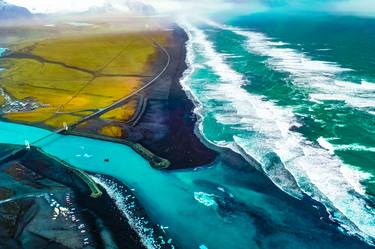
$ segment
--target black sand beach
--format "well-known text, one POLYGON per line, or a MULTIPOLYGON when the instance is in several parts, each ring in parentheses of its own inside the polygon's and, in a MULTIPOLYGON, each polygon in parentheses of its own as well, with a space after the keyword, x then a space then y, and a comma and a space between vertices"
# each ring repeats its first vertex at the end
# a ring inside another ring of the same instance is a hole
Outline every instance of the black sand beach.
MULTIPOLYGON (((52 159, 32 149, 18 154, 1 165, 1 175, 6 178, 10 176, 11 180, 1 182, 1 201, 7 200, 5 204, 1 204, 1 248, 21 248, 26 245, 30 248, 125 248, 133 249, 145 248, 139 233, 136 232, 116 203, 99 184, 103 195, 97 199, 90 197, 90 190, 83 180, 71 171, 52 159), (60 211, 55 208, 63 207, 64 213, 60 211), (60 230, 57 236, 51 231, 60 230)), ((129 141, 140 143, 155 154, 170 161, 171 165, 169 170, 195 167, 205 165, 214 161, 217 153, 203 145, 194 132, 196 117, 193 113, 193 103, 188 99, 179 82, 186 67, 185 61, 186 51, 184 46, 187 38, 185 32, 175 25, 171 45, 167 49, 171 56, 172 61, 166 73, 150 88, 142 95, 147 101, 146 107, 142 112, 135 125, 125 126, 129 133, 129 141)), ((147 221, 147 215, 137 202, 131 190, 115 179, 107 176, 95 175, 102 180, 117 186, 116 190, 126 199, 131 199, 133 208, 132 215, 147 221)), ((149 221, 144 229, 149 229, 155 238, 159 239, 163 238, 163 232, 158 226, 149 221)), ((18 148, 10 145, 2 145, 1 149, 4 154, 18 148)), ((168 243, 161 243, 163 248, 170 248, 168 243)), ((83 135, 88 131, 77 129, 83 135)), ((162 59, 156 63, 162 65, 162 59)))
MULTIPOLYGON (((165 28, 170 28, 171 35, 168 44, 165 48, 170 57, 170 63, 166 70, 151 86, 133 97, 138 98, 143 103, 139 105, 135 115, 130 121, 125 123, 115 122, 116 125, 121 126, 124 131, 124 135, 123 139, 134 143, 138 143, 157 156, 166 159, 170 162, 169 170, 198 167, 213 162, 217 155, 214 151, 206 147, 195 134, 194 130, 197 118, 193 111, 194 105, 182 88, 179 81, 187 67, 186 62, 186 51, 185 44, 188 38, 184 30, 175 24, 167 24, 165 28)), ((97 118, 93 118, 81 126, 76 127, 73 131, 75 135, 93 136, 97 139, 101 139, 115 142, 118 140, 98 134, 99 129, 106 122, 97 118)), ((160 51, 156 59, 153 59, 153 70, 155 75, 162 70, 166 63, 167 59, 163 51, 160 51)))
POLYGON ((156 154, 171 161, 171 165, 170 169, 178 169, 195 167, 211 163, 216 158, 216 153, 212 150, 206 147, 194 133, 197 118, 193 111, 194 105, 183 90, 179 82, 183 74, 187 67, 186 62, 186 52, 185 43, 188 39, 184 30, 174 24, 173 38, 175 42, 171 42, 171 47, 167 48, 173 61, 168 69, 167 73, 152 87, 148 89, 146 95, 149 101, 149 105, 139 123, 135 128, 137 131, 141 131, 143 137, 138 141, 156 154))
MULTIPOLYGON (((123 212, 116 203, 100 185, 103 195, 98 198, 90 198, 90 190, 82 180, 70 170, 33 149, 5 163, 0 166, 0 194, 1 198, 0 205, 0 248, 127 248, 131 249, 146 248, 140 236, 130 224, 123 212)), ((137 201, 131 190, 115 179, 101 175, 94 176, 115 185, 125 200, 123 205, 127 205, 131 211, 131 219, 141 219, 145 225, 142 229, 152 231, 154 238, 162 238, 163 234, 160 228, 148 221, 147 215, 137 201)), ((1 144, 2 151, 13 149, 1 144)), ((170 248, 166 244, 164 248, 170 248)))

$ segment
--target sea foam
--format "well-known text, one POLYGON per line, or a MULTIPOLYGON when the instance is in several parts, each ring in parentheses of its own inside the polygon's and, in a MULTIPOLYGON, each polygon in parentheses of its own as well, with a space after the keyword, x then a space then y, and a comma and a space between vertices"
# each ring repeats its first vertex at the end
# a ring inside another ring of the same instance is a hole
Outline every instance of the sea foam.
MULTIPOLYGON (((189 91, 199 104, 197 111, 203 118, 209 113, 213 113, 216 121, 229 128, 234 134, 232 141, 210 141, 220 145, 225 145, 234 149, 239 148, 258 161, 264 166, 269 162, 268 156, 270 152, 275 152, 285 167, 294 177, 303 191, 324 204, 327 208, 348 232, 357 234, 371 243, 375 235, 375 210, 369 209, 365 197, 355 190, 360 183, 356 183, 356 187, 344 177, 342 167, 346 173, 355 170, 343 164, 341 160, 317 144, 313 144, 298 133, 290 131, 291 126, 300 126, 291 109, 278 107, 274 102, 264 100, 261 96, 251 94, 242 88, 246 83, 243 76, 231 68, 224 55, 217 52, 214 45, 203 31, 186 22, 181 24, 187 32, 189 37, 188 47, 188 63, 192 66, 182 81, 185 90, 189 91), (204 66, 220 78, 218 82, 201 81, 197 83, 191 78, 198 69, 193 67, 199 55, 199 64, 204 66), (211 100, 220 101, 221 105, 210 104, 211 100)), ((303 57, 295 58, 295 52, 289 50, 292 56, 288 62, 297 75, 302 69, 294 62, 304 60, 308 64, 320 69, 313 69, 309 72, 314 76, 316 71, 320 72, 324 71, 328 76, 344 70, 334 65, 311 61, 303 57)), ((269 175, 270 179, 278 186, 294 196, 298 197, 287 188, 292 184, 281 185, 277 175, 269 175)), ((204 136, 204 128, 201 121, 199 126, 204 136)), ((268 171, 263 168, 266 173, 274 173, 279 171, 268 171)), ((279 51, 273 51, 276 55, 279 51)))
POLYGON ((114 182, 112 180, 106 179, 100 176, 92 176, 93 180, 98 184, 105 189, 109 196, 114 200, 116 205, 122 213, 122 214, 127 220, 129 224, 137 233, 140 236, 142 244, 149 249, 158 249, 162 248, 155 236, 154 230, 147 225, 148 222, 145 218, 138 215, 136 213, 137 208, 131 195, 124 195, 123 190, 114 182))
POLYGON ((287 47, 288 44, 281 41, 275 41, 271 38, 260 32, 250 31, 216 23, 211 21, 207 21, 208 24, 216 28, 232 31, 236 34, 246 38, 247 40, 245 48, 251 53, 267 57, 266 64, 274 70, 287 73, 291 75, 292 83, 310 93, 310 99, 314 101, 319 100, 324 101, 331 100, 344 102, 349 106, 360 109, 368 109, 375 106, 375 84, 362 79, 361 84, 339 80, 342 73, 353 71, 352 69, 342 67, 335 62, 331 62, 313 59, 304 53, 292 48, 287 47))

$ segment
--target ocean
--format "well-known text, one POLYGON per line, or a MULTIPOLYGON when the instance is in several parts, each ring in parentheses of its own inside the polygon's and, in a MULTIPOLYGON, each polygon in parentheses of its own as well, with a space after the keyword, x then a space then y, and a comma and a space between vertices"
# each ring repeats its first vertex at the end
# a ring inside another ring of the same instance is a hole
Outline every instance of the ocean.
MULTIPOLYGON (((189 67, 181 81, 185 90, 195 103, 198 116, 198 130, 204 139, 217 146, 228 148, 241 154, 250 164, 228 156, 225 150, 212 165, 192 169, 172 171, 160 171, 152 168, 146 160, 125 145, 82 137, 54 135, 37 144, 44 151, 88 172, 105 174, 115 177, 131 189, 152 221, 165 231, 164 238, 156 238, 153 231, 145 228, 145 219, 131 215, 132 206, 127 206, 119 186, 105 178, 96 176, 95 180, 106 189, 129 222, 142 238, 143 244, 148 248, 164 248, 166 243, 172 248, 207 248, 211 249, 286 248, 365 249, 375 244, 374 181, 374 118, 375 73, 372 69, 372 44, 371 19, 320 16, 315 18, 259 15, 234 19, 226 22, 207 20, 198 24, 183 21, 179 24, 185 29, 189 37, 187 44, 187 60, 189 67)), ((0 143, 23 145, 51 134, 48 130, 12 123, 0 122, 0 143)))
POLYGON ((188 59, 190 70, 183 81, 184 86, 198 104, 196 111, 201 116, 200 131, 205 138, 216 145, 229 148, 257 161, 261 166, 261 170, 281 189, 295 198, 301 198, 300 192, 305 193, 326 206, 334 219, 346 226, 358 228, 363 237, 370 239, 375 237, 375 183, 374 179, 375 169, 375 19, 327 15, 260 14, 238 18, 225 22, 215 22, 211 20, 204 20, 198 24, 181 23, 189 35, 188 50, 188 59))
POLYGON ((23 145, 27 139, 30 143, 48 135, 48 138, 35 144, 46 152, 76 167, 89 172, 109 175, 118 179, 131 189, 152 221, 166 232, 162 238, 155 236, 154 230, 147 227, 147 220, 133 213, 135 204, 122 195, 122 187, 104 177, 95 175, 94 179, 108 192, 129 223, 140 236, 144 245, 149 249, 172 248, 208 248, 223 249, 234 248, 238 249, 259 248, 301 248, 305 249, 320 248, 331 249, 340 248, 363 249, 372 247, 357 238, 373 243, 371 239, 366 237, 348 221, 341 224, 333 220, 322 205, 306 198, 299 200, 280 190, 259 171, 254 169, 246 163, 220 159, 210 166, 180 171, 162 171, 153 169, 145 159, 125 145, 82 137, 54 134, 49 131, 34 127, 12 123, 0 122, 0 143, 23 145), (110 160, 104 163, 105 158, 110 160), (169 246, 165 247, 166 242, 169 246))

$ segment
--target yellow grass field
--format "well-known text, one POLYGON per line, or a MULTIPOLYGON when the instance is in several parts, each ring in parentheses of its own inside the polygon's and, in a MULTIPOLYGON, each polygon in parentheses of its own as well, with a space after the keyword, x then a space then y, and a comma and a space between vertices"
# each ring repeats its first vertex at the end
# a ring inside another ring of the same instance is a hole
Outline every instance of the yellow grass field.
MULTIPOLYGON (((140 87, 155 74, 152 63, 157 56, 158 51, 152 39, 154 39, 161 43, 167 43, 168 35, 164 32, 147 33, 135 32, 95 33, 91 34, 87 31, 78 36, 69 35, 65 36, 60 34, 57 38, 48 38, 25 42, 15 45, 11 55, 0 60, 0 66, 7 69, 0 73, 0 86, 15 100, 31 99, 39 104, 39 108, 25 112, 14 111, 3 115, 7 119, 34 124, 43 125, 53 128, 60 128, 65 123, 70 124, 95 111, 110 105, 120 99, 129 95, 140 87)), ((134 100, 123 106, 104 114, 101 118, 121 121, 123 122, 129 119, 134 115, 138 102, 134 100)), ((121 131, 117 128, 109 126, 102 129, 102 133, 111 136, 120 136, 121 131)), ((0 104, 4 101, 1 97, 0 104)))
POLYGON ((135 113, 136 108, 138 103, 136 100, 133 100, 131 101, 125 105, 108 112, 101 116, 102 119, 115 120, 124 122, 130 119, 135 113))
POLYGON ((95 35, 84 38, 80 37, 72 38, 49 39, 36 44, 31 53, 49 60, 62 62, 68 65, 87 69, 98 73, 117 74, 139 74, 143 75, 147 73, 149 69, 147 62, 150 56, 154 55, 155 51, 155 46, 151 43, 149 39, 140 34, 109 34, 105 35, 95 35))
POLYGON ((121 127, 120 127, 116 125, 106 125, 108 126, 104 126, 100 131, 100 134, 111 137, 118 138, 122 138, 124 134, 122 133, 124 133, 121 127))

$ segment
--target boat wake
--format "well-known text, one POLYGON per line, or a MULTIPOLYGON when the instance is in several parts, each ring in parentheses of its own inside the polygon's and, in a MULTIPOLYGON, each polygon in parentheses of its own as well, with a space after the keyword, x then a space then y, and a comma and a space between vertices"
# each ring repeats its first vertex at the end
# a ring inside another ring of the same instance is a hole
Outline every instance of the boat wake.
MULTIPOLYGON (((358 235, 372 245, 375 237, 375 212, 368 206, 369 201, 364 194, 364 190, 358 191, 361 182, 355 182, 348 181, 344 174, 362 175, 353 168, 343 163, 340 159, 318 144, 307 140, 300 133, 294 132, 290 128, 301 126, 290 108, 279 107, 273 102, 264 100, 263 96, 256 95, 248 92, 242 87, 247 83, 244 76, 233 69, 226 59, 228 55, 219 53, 204 31, 186 22, 179 23, 186 31, 189 37, 187 45, 188 53, 187 60, 190 68, 181 81, 184 89, 190 93, 198 104, 196 113, 202 117, 199 127, 203 136, 216 145, 229 147, 237 151, 246 153, 245 157, 250 156, 260 164, 261 168, 278 187, 297 198, 303 198, 302 191, 325 205, 332 215, 332 219, 336 221, 349 233, 358 235), (215 124, 207 128, 209 119, 215 124), (215 136, 210 130, 215 129, 215 136)), ((297 58, 293 51, 289 51, 290 60, 285 61, 282 54, 278 59, 269 60, 277 68, 293 71, 303 82, 301 71, 303 66, 297 63, 293 64, 296 60, 324 69, 323 76, 318 76, 322 73, 311 69, 309 76, 327 80, 331 75, 345 71, 335 65, 311 61, 303 57, 297 58), (283 67, 279 60, 290 66, 283 67)), ((258 51, 263 52, 271 48, 270 41, 259 34, 245 33, 236 29, 232 31, 258 39, 259 45, 264 41, 267 45, 258 51)), ((279 51, 272 50, 276 55, 279 51)))

